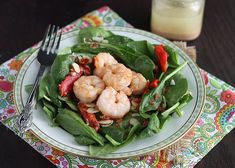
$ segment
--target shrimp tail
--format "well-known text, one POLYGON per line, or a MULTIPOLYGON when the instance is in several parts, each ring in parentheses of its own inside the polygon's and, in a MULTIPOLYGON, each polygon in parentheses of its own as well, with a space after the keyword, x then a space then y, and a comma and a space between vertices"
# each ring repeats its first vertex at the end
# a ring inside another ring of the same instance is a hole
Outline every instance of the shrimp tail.
POLYGON ((74 82, 77 80, 82 76, 83 72, 84 71, 80 71, 79 73, 74 72, 70 72, 60 84, 58 85, 60 94, 62 97, 67 96, 69 92, 70 93, 72 91, 74 82))
POLYGON ((93 128, 97 131, 99 130, 100 126, 100 125, 95 115, 96 114, 88 113, 87 110, 88 109, 85 103, 81 103, 80 101, 77 106, 80 111, 81 114, 84 119, 89 126, 93 128))

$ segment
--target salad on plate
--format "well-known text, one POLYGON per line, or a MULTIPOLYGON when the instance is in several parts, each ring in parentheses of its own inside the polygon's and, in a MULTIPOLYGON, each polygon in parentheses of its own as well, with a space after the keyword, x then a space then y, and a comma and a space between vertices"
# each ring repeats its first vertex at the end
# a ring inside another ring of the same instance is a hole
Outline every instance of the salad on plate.
POLYGON ((77 37, 77 44, 72 47, 67 48, 58 55, 48 71, 41 80, 39 86, 38 99, 42 105, 44 111, 50 121, 51 126, 59 126, 74 136, 76 142, 80 145, 84 145, 89 146, 89 155, 94 156, 105 155, 115 151, 130 143, 136 139, 142 139, 158 133, 171 117, 174 117, 183 115, 182 108, 188 104, 193 98, 191 93, 188 89, 188 84, 187 80, 181 72, 187 62, 180 63, 177 52, 169 46, 160 44, 152 44, 147 41, 135 41, 127 37, 118 35, 99 27, 92 27, 81 30, 77 37))

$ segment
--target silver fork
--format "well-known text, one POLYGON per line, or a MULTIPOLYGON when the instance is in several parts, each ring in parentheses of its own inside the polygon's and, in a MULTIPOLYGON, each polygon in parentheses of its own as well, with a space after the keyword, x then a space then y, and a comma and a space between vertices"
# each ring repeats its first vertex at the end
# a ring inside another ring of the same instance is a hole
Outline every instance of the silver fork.
POLYGON ((60 33, 57 33, 59 29, 60 28, 54 25, 53 26, 49 25, 48 29, 47 29, 42 42, 40 48, 38 52, 37 59, 40 65, 40 67, 33 86, 26 103, 21 113, 17 118, 17 125, 21 133, 22 132, 23 132, 32 125, 32 108, 34 107, 36 100, 36 92, 38 84, 47 66, 50 66, 53 62, 58 52, 58 49, 60 44, 61 34, 61 30, 60 33))

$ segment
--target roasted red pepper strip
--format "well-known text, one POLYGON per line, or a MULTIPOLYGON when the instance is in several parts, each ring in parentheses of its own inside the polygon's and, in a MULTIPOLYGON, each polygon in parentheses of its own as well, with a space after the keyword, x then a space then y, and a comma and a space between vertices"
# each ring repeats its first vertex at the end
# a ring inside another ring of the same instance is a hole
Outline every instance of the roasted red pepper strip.
POLYGON ((163 45, 156 45, 155 48, 155 54, 158 60, 161 67, 162 72, 166 72, 168 67, 167 58, 168 60, 168 54, 164 49, 163 45))
POLYGON ((78 72, 80 73, 72 72, 71 71, 59 85, 59 88, 60 94, 63 98, 63 96, 67 96, 69 92, 70 93, 72 91, 74 82, 80 78, 83 73, 83 71, 78 72))
POLYGON ((80 65, 81 71, 83 71, 85 76, 86 75, 88 75, 86 76, 91 75, 91 70, 89 66, 87 65, 80 65))
POLYGON ((149 83, 148 87, 152 89, 157 87, 159 83, 159 80, 157 79, 155 79, 149 83))
POLYGON ((82 116, 88 125, 93 128, 97 131, 99 130, 100 126, 100 125, 97 119, 96 118, 95 114, 89 113, 88 114, 87 109, 88 109, 85 103, 80 103, 82 102, 78 103, 78 105, 77 105, 79 109, 82 116))

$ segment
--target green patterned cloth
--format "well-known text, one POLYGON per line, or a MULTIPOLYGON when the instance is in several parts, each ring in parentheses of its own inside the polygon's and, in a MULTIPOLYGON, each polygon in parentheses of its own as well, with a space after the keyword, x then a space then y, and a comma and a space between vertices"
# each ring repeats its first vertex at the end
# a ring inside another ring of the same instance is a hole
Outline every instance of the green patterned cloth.
MULTIPOLYGON (((202 70, 205 81, 207 93, 205 106, 201 116, 193 129, 178 142, 164 150, 154 153, 134 158, 119 160, 102 160, 92 159, 71 155, 58 150, 52 147, 48 144, 41 141, 29 132, 23 134, 18 132, 14 120, 16 112, 16 108, 14 102, 13 87, 16 76, 25 59, 35 51, 38 47, 37 43, 36 45, 26 50, 0 66, 0 121, 7 127, 23 139, 46 158, 60 168, 72 168, 76 167, 81 168, 106 167, 110 168, 115 167, 164 167, 193 167, 227 134, 235 127, 235 89, 212 75, 202 70)), ((79 29, 90 26, 112 25, 132 27, 108 7, 103 7, 92 12, 77 20, 63 29, 64 32, 72 31, 76 29, 79 29)))

